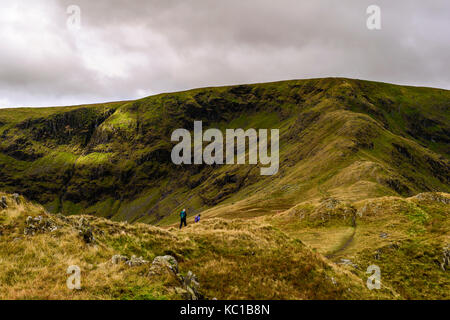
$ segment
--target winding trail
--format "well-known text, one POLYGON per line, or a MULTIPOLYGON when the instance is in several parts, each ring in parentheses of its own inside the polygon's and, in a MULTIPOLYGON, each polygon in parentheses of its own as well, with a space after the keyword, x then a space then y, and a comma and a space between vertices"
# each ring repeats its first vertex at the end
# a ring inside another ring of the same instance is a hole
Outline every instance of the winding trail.
POLYGON ((334 258, 341 253, 351 245, 354 239, 354 237, 356 232, 356 228, 355 226, 352 235, 344 242, 342 246, 339 247, 331 253, 324 256, 328 259, 332 259, 334 258))
POLYGON ((324 256, 328 259, 332 259, 344 251, 353 243, 354 237, 356 233, 357 224, 356 221, 356 213, 353 217, 352 222, 353 232, 351 235, 344 243, 331 253, 324 256))

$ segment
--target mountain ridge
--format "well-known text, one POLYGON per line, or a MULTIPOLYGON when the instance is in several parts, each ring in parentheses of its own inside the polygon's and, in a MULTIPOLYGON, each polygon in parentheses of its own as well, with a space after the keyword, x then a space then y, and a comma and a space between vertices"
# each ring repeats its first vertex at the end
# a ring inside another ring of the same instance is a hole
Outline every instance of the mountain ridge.
POLYGON ((450 91, 402 86, 340 78, 328 78, 200 89, 148 97, 134 101, 71 107, 0 111, 0 297, 5 298, 90 299, 191 299, 200 297, 226 299, 448 299, 450 258, 450 170, 450 91), (194 121, 202 121, 205 129, 280 129, 280 165, 278 173, 272 176, 260 176, 260 165, 174 165, 171 160, 171 133, 178 128, 185 128, 192 132, 194 121), (71 291, 66 288, 66 267, 77 264, 83 271, 83 291, 71 291), (177 260, 181 275, 168 272, 153 276, 162 259, 177 260), (381 290, 367 289, 368 272, 374 268, 381 270, 381 290), (178 230, 179 212, 183 207, 188 211, 187 227, 178 230), (197 293, 181 279, 194 279, 193 273, 199 277, 200 286, 197 293), (201 212, 201 222, 194 223, 194 215, 201 212))
MULTIPOLYGON (((45 205, 52 212, 99 214, 118 220, 170 223, 173 214, 182 205, 188 206, 191 212, 199 212, 226 202, 247 201, 262 194, 266 198, 275 193, 283 193, 284 202, 292 207, 300 200, 364 191, 365 197, 392 194, 410 196, 423 191, 448 191, 449 127, 449 111, 450 91, 418 87, 410 87, 343 78, 295 80, 257 84, 201 88, 181 92, 160 94, 133 101, 40 110, 19 110, 13 116, 0 110, 1 158, 2 176, 0 188, 6 191, 18 192, 45 205), (171 131, 177 128, 192 129, 194 119, 205 121, 206 127, 229 128, 280 128, 280 173, 271 180, 271 185, 296 185, 300 192, 284 192, 266 187, 259 190, 266 180, 255 174, 254 166, 174 166, 170 160, 170 151, 174 144, 170 140, 171 131)), ((278 211, 288 207, 276 205, 268 205, 278 211)))

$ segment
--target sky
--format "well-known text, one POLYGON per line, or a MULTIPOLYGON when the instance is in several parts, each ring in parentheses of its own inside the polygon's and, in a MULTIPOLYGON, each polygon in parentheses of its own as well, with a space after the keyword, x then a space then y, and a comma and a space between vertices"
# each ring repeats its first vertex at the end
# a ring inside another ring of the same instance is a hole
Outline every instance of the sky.
POLYGON ((410 85, 426 86, 450 89, 450 1, 446 0, 308 0, 157 0, 0 0, 0 107, 36 106, 61 106, 134 99, 164 92, 170 92, 199 87, 323 77, 346 77, 410 85), (366 22, 372 14, 366 11, 371 4, 380 7, 380 29, 369 29, 366 22))

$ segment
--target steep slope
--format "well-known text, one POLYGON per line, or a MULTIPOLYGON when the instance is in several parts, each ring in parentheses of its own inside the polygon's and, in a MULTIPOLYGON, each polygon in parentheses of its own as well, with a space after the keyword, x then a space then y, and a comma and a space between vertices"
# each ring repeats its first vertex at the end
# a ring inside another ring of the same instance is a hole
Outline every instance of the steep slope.
POLYGON ((21 109, 17 113, 0 109, 1 136, 0 151, 0 189, 23 194, 44 204, 49 211, 70 214, 92 214, 119 220, 172 224, 180 207, 187 207, 190 214, 202 211, 211 216, 234 217, 252 217, 289 209, 303 201, 333 196, 341 200, 356 201, 368 198, 386 196, 411 196, 424 191, 450 191, 449 176, 450 91, 426 88, 409 87, 349 79, 330 78, 201 89, 153 96, 136 101, 90 106, 50 109, 41 117, 32 109, 21 109), (205 128, 280 128, 280 168, 278 174, 268 177, 260 176, 258 165, 238 165, 210 166, 206 165, 176 166, 171 162, 170 153, 175 143, 170 142, 171 133, 178 128, 192 129, 194 120, 202 120, 205 128))

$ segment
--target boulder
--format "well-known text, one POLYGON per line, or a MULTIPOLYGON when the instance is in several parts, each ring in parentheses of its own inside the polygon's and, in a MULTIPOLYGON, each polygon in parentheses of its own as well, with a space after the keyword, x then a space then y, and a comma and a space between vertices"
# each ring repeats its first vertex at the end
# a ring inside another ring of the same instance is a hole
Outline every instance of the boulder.
POLYGON ((134 255, 130 258, 126 257, 128 256, 120 255, 115 255, 111 258, 111 262, 114 264, 118 264, 121 262, 123 262, 130 267, 140 266, 141 265, 149 263, 149 262, 143 259, 143 257, 138 257, 134 255))
POLYGON ((152 267, 155 267, 156 269, 161 268, 166 268, 170 270, 175 274, 178 274, 178 262, 173 256, 167 255, 163 256, 158 256, 154 259, 152 263, 152 267))
POLYGON ((199 285, 198 280, 195 274, 194 274, 190 271, 188 271, 188 273, 184 278, 184 282, 185 286, 189 286, 194 288, 197 289, 199 288, 199 285))
POLYGON ((196 300, 201 299, 204 297, 199 293, 200 285, 196 276, 192 271, 188 271, 187 275, 183 278, 184 280, 184 286, 189 294, 191 295, 191 300, 196 300))
POLYGON ((52 232, 58 229, 57 228, 57 227, 53 220, 50 219, 46 217, 41 216, 35 217, 28 216, 25 222, 26 225, 24 229, 24 235, 28 235, 32 236, 38 233, 52 232))
POLYGON ((93 234, 92 228, 87 220, 83 217, 79 220, 78 227, 78 231, 80 236, 81 236, 85 243, 90 244, 95 242, 95 238, 93 234))
POLYGON ((165 274, 171 276, 175 276, 176 278, 183 287, 176 287, 174 291, 185 299, 190 300, 196 300, 203 299, 203 295, 199 291, 200 285, 198 280, 196 276, 192 271, 188 271, 186 276, 180 275, 179 270, 178 263, 174 257, 169 255, 155 257, 153 261, 149 271, 149 276, 160 276, 165 274))
POLYGON ((178 272, 178 263, 174 257, 169 255, 164 255, 166 256, 159 256, 155 257, 150 268, 149 272, 149 276, 161 275, 166 274, 177 276, 178 272))
POLYGON ((14 193, 12 196, 12 197, 16 204, 20 204, 20 195, 18 193, 14 193))
POLYGON ((111 262, 114 264, 119 264, 121 262, 126 262, 130 259, 126 256, 122 255, 115 255, 111 258, 111 262))
POLYGON ((336 199, 337 198, 329 197, 331 198, 327 198, 321 201, 321 203, 320 207, 325 207, 327 209, 334 209, 340 204, 340 200, 336 199))

